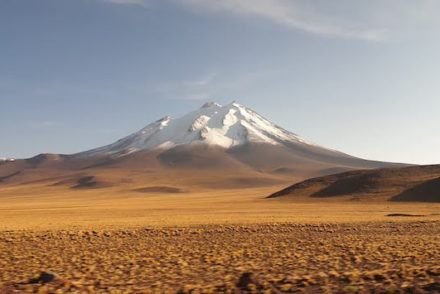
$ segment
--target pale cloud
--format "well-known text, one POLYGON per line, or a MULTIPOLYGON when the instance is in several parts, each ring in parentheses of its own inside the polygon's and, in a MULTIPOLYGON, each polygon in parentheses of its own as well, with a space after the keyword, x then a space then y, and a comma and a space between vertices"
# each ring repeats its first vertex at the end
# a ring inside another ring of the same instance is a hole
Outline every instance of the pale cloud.
POLYGON ((213 82, 216 76, 216 73, 210 73, 206 75, 201 77, 200 77, 197 79, 186 81, 183 82, 182 85, 190 88, 194 88, 203 87, 207 86, 213 82))
POLYGON ((28 124, 32 127, 41 128, 51 128, 62 127, 63 125, 63 123, 56 121, 47 120, 45 121, 37 121, 31 122, 28 124))
POLYGON ((197 13, 207 14, 220 13, 229 14, 238 17, 258 18, 284 27, 291 30, 304 32, 320 36, 371 41, 381 41, 399 38, 405 35, 418 35, 437 27, 440 23, 437 13, 440 8, 440 1, 436 0, 371 0, 365 1, 343 0, 217 0, 171 0, 197 13))
POLYGON ((275 71, 265 69, 263 70, 256 70, 252 72, 242 73, 232 76, 227 76, 212 72, 188 80, 184 80, 172 83, 163 83, 156 86, 153 92, 162 95, 167 98, 171 99, 188 100, 199 100, 214 99, 217 97, 223 97, 228 96, 228 93, 235 93, 240 92, 243 88, 252 87, 276 73, 275 71))
POLYGON ((165 83, 161 84, 156 87, 155 92, 162 94, 169 97, 172 96, 177 99, 192 100, 201 100, 209 98, 212 94, 216 83, 215 79, 216 73, 212 72, 205 75, 189 80, 182 81, 174 83, 165 83))
POLYGON ((439 24, 436 12, 440 9, 440 1, 436 0, 375 0, 363 1, 341 0, 220 0, 100 0, 111 4, 128 5, 137 5, 145 7, 150 7, 154 4, 170 2, 196 13, 207 14, 229 14, 239 18, 257 18, 286 28, 290 30, 303 32, 323 37, 353 39, 368 41, 382 41, 392 39, 409 33, 418 34, 420 31, 439 24))
POLYGON ((126 5, 138 5, 142 6, 147 7, 149 3, 149 0, 102 0, 102 1, 113 4, 126 5))
POLYGON ((340 19, 335 19, 317 12, 312 5, 304 5, 301 1, 287 0, 220 0, 216 1, 208 0, 175 0, 179 3, 196 11, 201 12, 218 13, 220 12, 233 14, 237 16, 249 16, 258 17, 285 27, 289 29, 298 30, 313 34, 331 37, 337 37, 375 41, 385 39, 387 35, 387 29, 383 28, 375 28, 367 25, 363 26, 361 24, 349 23, 340 19))

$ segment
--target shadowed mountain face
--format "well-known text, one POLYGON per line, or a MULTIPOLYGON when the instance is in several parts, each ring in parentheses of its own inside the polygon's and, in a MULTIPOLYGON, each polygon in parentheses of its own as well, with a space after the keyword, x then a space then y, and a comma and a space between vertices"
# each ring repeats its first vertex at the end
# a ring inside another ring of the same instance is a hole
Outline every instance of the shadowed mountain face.
POLYGON ((233 103, 223 106, 213 103, 209 103, 175 120, 169 117, 159 120, 136 132, 110 145, 71 155, 41 154, 29 159, 10 162, 3 161, 0 165, 0 184, 5 185, 33 183, 46 180, 52 183, 71 183, 73 188, 102 188, 135 182, 140 184, 161 178, 161 184, 168 186, 170 171, 185 183, 199 183, 209 172, 211 180, 203 182, 206 187, 248 187, 254 185, 278 185, 292 179, 298 180, 345 171, 377 168, 397 165, 389 163, 365 160, 314 144, 272 123, 252 110, 237 103, 233 103))
POLYGON ((365 170, 348 172, 322 177, 310 179, 293 185, 271 195, 267 198, 288 198, 292 199, 307 198, 322 198, 347 197, 358 200, 379 200, 402 201, 440 202, 440 165, 433 165, 429 166, 419 166, 396 168, 391 168, 372 170, 365 170))
POLYGON ((435 202, 440 202, 440 177, 435 179, 426 181, 407 190, 398 195, 397 195, 390 199, 393 201, 412 201, 435 202))

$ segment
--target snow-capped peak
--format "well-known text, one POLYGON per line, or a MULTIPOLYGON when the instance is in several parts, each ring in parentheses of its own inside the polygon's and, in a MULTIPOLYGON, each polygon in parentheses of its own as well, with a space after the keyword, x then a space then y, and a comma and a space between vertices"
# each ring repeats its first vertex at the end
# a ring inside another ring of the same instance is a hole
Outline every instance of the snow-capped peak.
POLYGON ((0 162, 12 162, 16 160, 13 158, 0 157, 0 162))
POLYGON ((205 103, 202 107, 179 118, 173 119, 167 116, 148 125, 139 131, 128 136, 110 145, 88 151, 80 154, 85 156, 101 154, 105 155, 114 154, 119 154, 123 155, 141 150, 166 149, 179 145, 188 144, 205 144, 219 146, 225 148, 229 148, 242 145, 249 143, 261 143, 275 145, 279 145, 288 143, 303 144, 310 144, 296 135, 272 123, 252 110, 234 101, 224 106, 214 102, 205 103))

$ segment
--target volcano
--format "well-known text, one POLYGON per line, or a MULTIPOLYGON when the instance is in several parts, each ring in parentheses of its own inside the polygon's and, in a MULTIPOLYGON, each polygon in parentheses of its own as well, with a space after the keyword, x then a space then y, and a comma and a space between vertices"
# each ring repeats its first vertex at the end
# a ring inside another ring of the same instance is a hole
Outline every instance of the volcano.
POLYGON ((176 119, 166 116, 127 136, 111 144, 82 152, 68 155, 54 154, 41 154, 31 158, 5 162, 0 165, 0 178, 3 184, 30 183, 37 181, 47 181, 54 185, 68 184, 74 187, 106 187, 132 183, 150 182, 153 174, 156 183, 168 184, 170 173, 181 179, 180 185, 185 187, 190 181, 209 188, 280 184, 288 179, 298 180, 316 176, 321 176, 345 171, 396 166, 398 164, 361 159, 336 150, 317 145, 273 123, 253 110, 236 102, 223 105, 211 102, 203 105, 198 109, 176 119), (85 178, 88 184, 84 185, 85 178))

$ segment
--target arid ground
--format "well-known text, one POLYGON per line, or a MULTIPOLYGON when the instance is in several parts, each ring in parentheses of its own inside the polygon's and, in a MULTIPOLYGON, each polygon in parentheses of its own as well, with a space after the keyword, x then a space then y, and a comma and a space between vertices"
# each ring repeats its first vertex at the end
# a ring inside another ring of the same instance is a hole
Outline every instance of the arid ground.
POLYGON ((96 293, 225 293, 290 293, 295 292, 324 293, 328 292, 365 293, 374 292, 435 293, 440 291, 440 205, 436 203, 400 203, 380 201, 355 201, 347 199, 264 199, 267 195, 281 187, 267 187, 185 192, 163 187, 121 192, 118 188, 96 189, 68 189, 56 186, 51 186, 31 185, 4 187, 0 193, 0 282, 3 293, 96 293))

